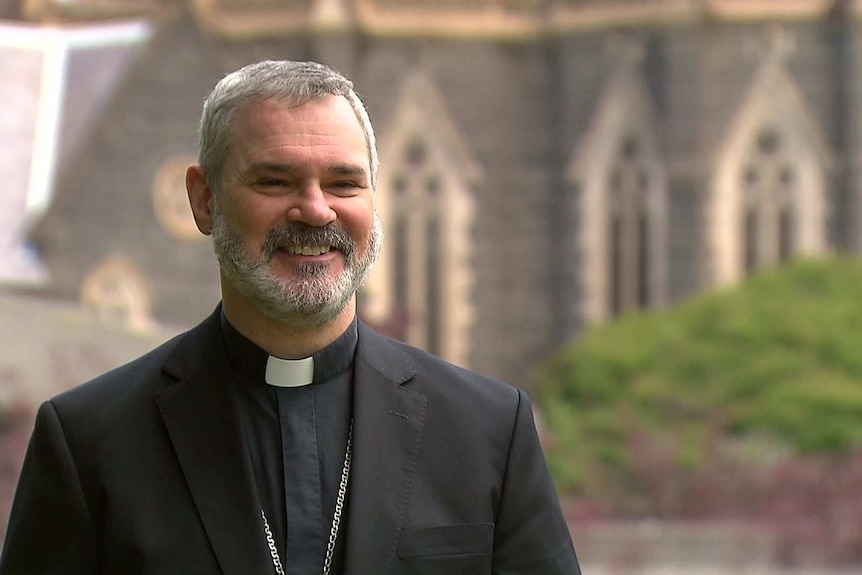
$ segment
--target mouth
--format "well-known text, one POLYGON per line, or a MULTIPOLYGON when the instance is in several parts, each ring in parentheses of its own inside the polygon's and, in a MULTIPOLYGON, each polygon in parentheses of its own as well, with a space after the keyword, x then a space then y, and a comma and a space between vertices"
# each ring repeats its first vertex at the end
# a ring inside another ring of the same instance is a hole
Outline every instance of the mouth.
POLYGON ((329 253, 332 248, 330 245, 312 246, 289 245, 283 248, 285 252, 291 255, 308 256, 317 256, 329 253))
POLYGON ((305 262, 307 263, 328 261, 336 255, 340 255, 348 261, 354 250, 354 244, 346 230, 330 225, 323 227, 314 227, 296 222, 289 225, 276 226, 267 233, 261 247, 261 254, 264 260, 269 261, 277 251, 297 263, 305 262))

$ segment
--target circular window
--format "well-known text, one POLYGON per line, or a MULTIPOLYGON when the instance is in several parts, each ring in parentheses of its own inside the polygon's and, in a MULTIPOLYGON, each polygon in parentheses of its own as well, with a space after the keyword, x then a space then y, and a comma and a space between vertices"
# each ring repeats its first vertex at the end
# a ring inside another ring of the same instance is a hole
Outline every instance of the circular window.
POLYGON ((188 166, 196 161, 194 157, 185 155, 171 157, 165 161, 156 172, 153 184, 153 203, 155 215, 164 229, 173 236, 179 239, 187 241, 199 240, 205 237, 197 228, 188 201, 185 185, 185 173, 188 166))

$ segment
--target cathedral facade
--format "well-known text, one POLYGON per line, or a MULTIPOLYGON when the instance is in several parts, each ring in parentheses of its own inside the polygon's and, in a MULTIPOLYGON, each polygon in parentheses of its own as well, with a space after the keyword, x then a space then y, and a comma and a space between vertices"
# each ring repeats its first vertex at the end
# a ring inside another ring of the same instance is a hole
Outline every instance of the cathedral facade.
POLYGON ((196 131, 202 100, 224 73, 259 59, 313 59, 332 65, 353 79, 377 129, 381 166, 377 203, 386 234, 383 254, 360 297, 360 314, 369 324, 454 362, 527 388, 537 364, 588 327, 632 312, 665 308, 695 294, 740 284, 749 274, 798 258, 862 249, 862 1, 814 0, 207 0, 131 2, 24 0, 21 18, 64 25, 133 19, 146 21, 153 31, 122 71, 79 148, 56 165, 50 203, 26 235, 46 274, 25 291, 81 304, 133 330, 191 326, 210 312, 219 299, 217 270, 210 242, 196 231, 184 197, 183 172, 196 153, 196 131))

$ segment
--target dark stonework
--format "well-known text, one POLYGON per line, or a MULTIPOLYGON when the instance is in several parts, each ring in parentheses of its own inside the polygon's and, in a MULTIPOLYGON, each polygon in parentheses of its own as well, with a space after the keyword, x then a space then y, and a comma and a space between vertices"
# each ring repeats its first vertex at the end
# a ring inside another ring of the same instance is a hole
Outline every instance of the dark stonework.
MULTIPOLYGON (((194 154, 197 123, 203 98, 222 75, 246 63, 264 58, 319 59, 352 76, 382 137, 390 124, 405 77, 419 69, 431 79, 468 150, 483 172, 472 188, 476 212, 472 229, 475 313, 470 368, 528 387, 534 365, 585 327, 579 310, 583 295, 583 248, 573 244, 574 230, 593 215, 580 212, 578 184, 566 180, 566 167, 583 142, 615 63, 606 31, 583 31, 529 40, 468 40, 367 36, 360 32, 293 35, 262 40, 228 41, 203 31, 190 16, 161 23, 157 35, 142 53, 94 131, 86 150, 58 183, 54 205, 34 236, 53 273, 50 292, 75 301, 84 273, 109 253, 125 253, 146 276, 156 319, 170 325, 189 325, 205 315, 218 300, 217 271, 209 241, 182 243, 163 231, 152 209, 152 178, 162 162, 176 154, 194 154)), ((704 241, 705 202, 717 156, 763 62, 770 34, 768 25, 696 22, 620 32, 641 47, 637 68, 648 87, 656 115, 659 151, 666 163, 670 204, 668 220, 668 301, 672 303, 709 286, 707 250, 704 241)), ((838 168, 828 176, 832 201, 831 240, 837 248, 860 249, 860 181, 858 169, 862 128, 856 108, 862 99, 862 82, 856 68, 862 54, 857 25, 828 22, 786 24, 795 45, 783 59, 810 112, 832 149, 838 168)))

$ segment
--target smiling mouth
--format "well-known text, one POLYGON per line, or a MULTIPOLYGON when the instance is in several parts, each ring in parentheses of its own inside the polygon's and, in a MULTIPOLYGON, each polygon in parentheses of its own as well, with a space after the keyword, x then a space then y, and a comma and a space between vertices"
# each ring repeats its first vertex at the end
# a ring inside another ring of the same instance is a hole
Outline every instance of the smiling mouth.
POLYGON ((293 255, 312 256, 316 256, 328 253, 331 249, 331 246, 327 245, 323 246, 302 246, 294 245, 283 248, 287 253, 293 255))

